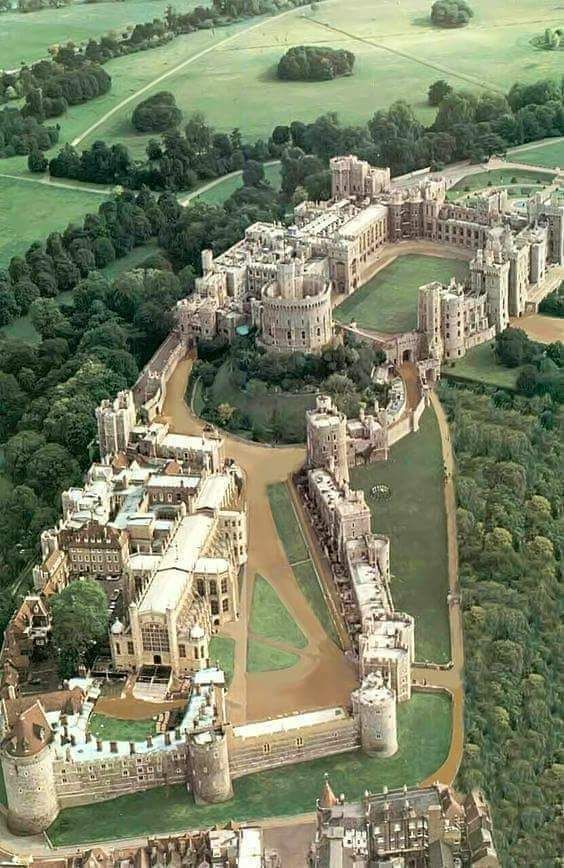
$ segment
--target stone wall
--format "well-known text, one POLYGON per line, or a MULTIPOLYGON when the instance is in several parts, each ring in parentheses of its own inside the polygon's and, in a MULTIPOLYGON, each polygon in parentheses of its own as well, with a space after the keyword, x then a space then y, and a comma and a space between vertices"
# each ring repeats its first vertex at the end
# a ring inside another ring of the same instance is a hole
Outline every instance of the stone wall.
POLYGON ((359 749, 360 745, 360 735, 358 718, 348 717, 326 723, 283 732, 246 738, 233 737, 230 744, 230 766, 232 778, 287 765, 359 749))

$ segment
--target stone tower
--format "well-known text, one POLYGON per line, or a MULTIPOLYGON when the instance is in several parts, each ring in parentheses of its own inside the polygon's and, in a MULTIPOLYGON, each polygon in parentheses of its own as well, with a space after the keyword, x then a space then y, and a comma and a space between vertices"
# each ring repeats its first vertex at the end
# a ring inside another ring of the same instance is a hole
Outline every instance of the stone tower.
POLYGON ((197 804, 215 803, 227 801, 232 798, 233 793, 229 763, 227 737, 224 731, 216 731, 212 730, 191 736, 189 747, 189 753, 192 769, 192 782, 194 798, 197 804))
POLYGON ((363 681, 360 688, 352 694, 353 709, 359 717, 362 749, 370 756, 390 757, 398 750, 397 731, 396 698, 394 692, 385 685, 381 673, 375 672, 369 674, 363 681))
POLYGON ((29 708, 20 714, 2 746, 1 759, 7 798, 8 810, 7 823, 12 833, 25 835, 41 833, 47 829, 56 818, 59 812, 59 805, 56 789, 52 751, 53 734, 41 705, 38 700, 29 708))
POLYGON ((470 264, 471 289, 478 293, 487 293, 489 319, 490 323, 494 324, 497 332, 503 331, 509 324, 509 278, 510 264, 508 260, 504 258, 498 242, 489 242, 484 250, 479 249, 470 264))
POLYGON ((317 395, 315 410, 307 411, 307 462, 309 467, 327 470, 334 474, 336 480, 341 484, 349 480, 347 449, 347 420, 345 415, 338 410, 329 396, 317 395))

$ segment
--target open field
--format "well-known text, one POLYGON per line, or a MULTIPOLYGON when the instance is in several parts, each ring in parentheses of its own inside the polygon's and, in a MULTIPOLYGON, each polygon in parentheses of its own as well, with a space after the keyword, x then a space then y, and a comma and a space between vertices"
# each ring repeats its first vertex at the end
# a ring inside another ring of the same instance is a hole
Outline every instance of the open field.
POLYGON ((276 816, 289 816, 315 810, 315 800, 319 794, 325 772, 329 773, 335 792, 344 793, 351 800, 360 799, 365 789, 380 790, 385 783, 389 788, 415 784, 431 776, 440 766, 448 753, 451 732, 450 701, 446 695, 415 694, 409 702, 398 707, 399 749, 395 756, 385 759, 368 757, 360 751, 351 752, 248 776, 234 781, 234 799, 224 804, 197 807, 182 784, 126 796, 106 802, 64 810, 48 831, 49 839, 59 847, 89 842, 180 831, 189 828, 202 828, 232 820, 236 822, 276 816))
POLYGON ((494 187, 500 187, 515 184, 525 184, 550 183, 553 179, 553 175, 539 171, 508 168, 510 169, 498 169, 476 173, 465 177, 455 184, 449 191, 449 195, 452 199, 454 194, 476 191, 489 186, 494 187))
MULTIPOLYGON (((228 129, 238 125, 248 137, 266 136, 275 123, 287 123, 294 119, 308 121, 323 111, 337 111, 347 123, 363 121, 396 98, 413 102, 422 120, 430 121, 433 110, 426 105, 426 93, 431 82, 445 77, 452 85, 474 90, 482 89, 505 90, 516 80, 532 80, 561 73, 558 52, 537 52, 528 41, 541 27, 559 25, 561 16, 557 9, 542 9, 532 0, 520 0, 518 11, 510 0, 477 0, 473 5, 475 16, 470 27, 447 31, 432 28, 428 20, 428 6, 417 0, 380 4, 377 10, 364 0, 325 0, 314 13, 308 7, 278 19, 267 20, 262 27, 248 32, 170 77, 167 84, 185 113, 196 110, 203 111, 218 128, 228 129), (274 74, 279 58, 289 47, 302 44, 327 45, 354 51, 356 59, 354 76, 326 82, 280 82, 274 74)), ((111 138, 131 137, 126 118, 114 117, 109 127, 111 138)))
MULTIPOLYGON (((126 30, 128 26, 149 21, 156 17, 163 17, 168 3, 164 0, 128 0, 122 3, 108 2, 91 4, 77 3, 57 9, 51 8, 32 13, 22 14, 15 12, 3 13, 0 31, 0 54, 3 69, 19 68, 21 60, 27 63, 47 57, 47 47, 66 41, 78 42, 99 36, 113 30, 119 33, 126 30)), ((194 0, 184 0, 182 9, 187 11, 199 4, 194 0)))
POLYGON ((443 467, 440 434, 436 417, 433 409, 427 409, 423 415, 419 432, 409 435, 393 447, 388 461, 351 469, 351 487, 363 489, 372 513, 373 531, 389 535, 391 543, 392 594, 396 608, 415 616, 415 635, 416 655, 417 661, 447 662, 450 658, 450 645, 447 603, 448 577, 446 522, 443 488, 443 467), (389 484, 392 498, 385 502, 376 501, 370 492, 373 486, 379 483, 389 484))
POLYGON ((556 142, 547 142, 542 145, 534 147, 528 146, 524 146, 520 149, 511 151, 507 156, 507 160, 511 162, 523 163, 550 168, 564 168, 564 139, 556 142))
POLYGON ((260 439, 267 439, 277 416, 284 427, 284 441, 289 442, 305 442, 305 411, 315 404, 315 394, 279 394, 271 392, 257 396, 249 394, 232 384, 229 363, 225 363, 219 370, 209 392, 210 403, 215 406, 226 402, 248 416, 251 428, 258 427, 263 433, 260 439))
POLYGON ((276 528, 297 582, 312 610, 327 634, 338 646, 339 638, 330 612, 326 602, 317 571, 312 561, 294 510, 287 487, 284 483, 277 483, 268 486, 268 497, 276 528))
POLYGON ((356 321, 357 326, 386 333, 404 332, 414 329, 417 324, 417 297, 418 287, 426 283, 436 280, 448 283, 453 276, 462 279, 468 276, 468 266, 465 261, 435 256, 408 254, 399 256, 370 280, 342 302, 334 311, 334 316, 337 321, 346 324, 356 321))
POLYGON ((210 642, 209 650, 211 663, 213 664, 217 661, 220 667, 225 673, 226 684, 229 685, 233 677, 234 669, 235 644, 234 640, 226 636, 213 636, 210 642))
POLYGON ((489 341, 469 350, 464 357, 443 368, 443 376, 466 379, 513 390, 515 387, 520 368, 507 368, 497 362, 494 355, 494 341, 489 341))
POLYGON ((89 730, 93 735, 101 738, 107 741, 113 740, 120 741, 143 741, 149 735, 154 734, 156 730, 155 723, 152 719, 142 720, 128 720, 112 717, 102 714, 93 713, 89 719, 89 730))
MULTIPOLYGON (((96 211, 105 196, 89 192, 50 186, 46 184, 32 183, 0 176, 0 268, 7 266, 11 257, 22 253, 34 241, 44 239, 51 231, 63 231, 69 222, 81 220, 88 211, 96 211)), ((0 173, 4 162, 0 161, 0 173)))
POLYGON ((253 587, 252 604, 249 625, 250 631, 255 637, 268 639, 298 648, 304 648, 307 644, 306 638, 282 602, 271 584, 263 576, 257 575, 253 587))

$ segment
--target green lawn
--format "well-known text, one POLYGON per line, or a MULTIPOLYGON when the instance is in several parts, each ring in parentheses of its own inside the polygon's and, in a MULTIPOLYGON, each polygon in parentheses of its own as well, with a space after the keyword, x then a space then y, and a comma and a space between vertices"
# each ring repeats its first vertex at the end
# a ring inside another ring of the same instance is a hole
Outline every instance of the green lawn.
POLYGON ((273 640, 298 648, 303 648, 307 646, 307 639, 280 599, 272 585, 262 576, 256 575, 253 588, 252 603, 249 626, 251 631, 255 636, 273 640))
POLYGON ((462 279, 468 276, 468 266, 466 262, 454 259, 414 254, 399 256, 370 280, 342 302, 334 311, 335 319, 345 324, 355 321, 358 326, 386 333, 404 332, 414 329, 417 324, 417 303, 418 287, 435 280, 448 283, 453 276, 462 279))
POLYGON ((452 363, 448 363, 443 369, 443 375, 480 382, 509 389, 515 389, 520 368, 507 368, 497 362, 494 355, 494 341, 489 341, 469 350, 463 358, 452 363))
POLYGON ((409 435, 393 447, 388 461, 351 469, 351 488, 363 488, 372 513, 372 527, 375 532, 389 535, 391 543, 392 594, 396 608, 415 616, 416 659, 446 662, 450 657, 450 644, 447 602, 448 582, 447 539, 443 486, 443 466, 439 428, 434 411, 428 408, 423 415, 419 432, 409 435), (370 492, 376 483, 387 483, 391 489, 391 499, 385 502, 376 501, 370 492))
POLYGON ((309 605, 330 638, 339 646, 339 640, 332 616, 325 600, 319 576, 313 563, 293 507, 287 487, 284 483, 277 483, 268 486, 268 497, 276 528, 297 582, 309 605))
POLYGON ((235 641, 229 637, 225 636, 215 636, 211 639, 209 648, 210 654, 210 661, 213 665, 217 660, 220 668, 224 671, 227 685, 231 683, 233 677, 234 671, 235 641))
POLYGON ((444 695, 414 694, 410 702, 399 705, 398 711, 399 733, 399 749, 395 756, 385 759, 368 757, 359 751, 338 755, 252 775, 234 781, 234 798, 228 803, 206 806, 196 806, 183 785, 156 789, 121 797, 107 802, 67 809, 62 812, 49 830, 49 839, 57 846, 76 845, 93 841, 171 833, 196 828, 205 828, 230 821, 239 822, 277 816, 288 816, 315 810, 315 801, 321 789, 325 772, 329 773, 332 787, 352 800, 361 799, 365 789, 379 791, 386 784, 389 788, 416 784, 433 775, 447 756, 451 734, 451 717, 450 700, 444 695))
POLYGON ((88 722, 89 730, 93 735, 101 738, 106 741, 142 741, 146 739, 147 735, 155 733, 156 729, 154 720, 150 719, 136 720, 129 720, 112 717, 94 712, 90 717, 88 722))
POLYGON ((489 187, 500 187, 512 184, 523 184, 550 183, 555 177, 551 174, 538 171, 519 169, 498 169, 468 175, 456 183, 449 192, 450 198, 460 198, 456 195, 452 197, 452 193, 457 194, 467 192, 471 192, 489 187))
MULTIPOLYGON (((52 231, 63 231, 69 222, 80 221, 87 212, 95 212, 105 197, 96 193, 53 187, 44 184, 6 178, 0 175, 0 263, 0 267, 7 267, 11 257, 17 254, 22 254, 33 241, 42 240, 52 231)), ((0 161, 0 173, 3 169, 3 161, 0 161)))
POLYGON ((299 656, 295 654, 276 648, 256 639, 249 639, 247 646, 247 671, 250 673, 257 673, 292 668, 299 660, 299 656))
POLYGON ((290 565, 309 559, 309 552, 307 547, 293 507, 287 487, 284 483, 277 483, 268 486, 268 496, 271 509, 278 533, 283 545, 290 565))
POLYGON ((259 429, 267 440, 270 436, 273 422, 277 416, 283 426, 283 441, 288 442, 305 442, 305 412, 314 406, 315 394, 296 394, 267 392, 263 395, 252 395, 234 385, 232 381, 229 363, 227 361, 219 370, 206 396, 208 402, 215 406, 225 402, 239 410, 249 418, 250 425, 259 429))
POLYGON ((534 148, 528 147, 518 150, 514 150, 508 155, 507 159, 511 162, 523 163, 551 168, 564 168, 564 138, 557 142, 550 142, 534 148))

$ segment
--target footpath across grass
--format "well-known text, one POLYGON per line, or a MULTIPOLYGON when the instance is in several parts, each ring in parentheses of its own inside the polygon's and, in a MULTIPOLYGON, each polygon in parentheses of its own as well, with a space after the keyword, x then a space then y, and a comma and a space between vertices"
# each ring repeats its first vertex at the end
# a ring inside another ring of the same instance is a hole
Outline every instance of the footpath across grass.
POLYGON ((263 576, 257 575, 253 587, 252 603, 249 627, 251 631, 256 637, 269 639, 299 648, 307 647, 307 639, 280 599, 272 585, 263 576))
POLYGON ((415 616, 416 659, 444 663, 450 659, 450 641, 447 600, 448 580, 447 536, 443 484, 444 474, 439 427, 434 411, 430 407, 423 413, 419 432, 408 435, 392 448, 388 461, 351 469, 351 487, 363 490, 371 510, 373 531, 391 537, 392 595, 396 609, 415 616), (377 501, 371 494, 371 489, 380 482, 390 486, 391 498, 386 502, 377 501))
POLYGON ((417 327, 417 307, 418 287, 432 281, 450 282, 450 278, 465 279, 468 275, 468 264, 461 260, 416 254, 408 254, 399 256, 379 272, 369 281, 344 300, 334 311, 334 318, 345 325, 354 321, 360 327, 391 334, 411 330, 417 327))
POLYGON ((234 781, 234 798, 228 803, 197 807, 183 784, 131 794, 107 802, 65 809, 48 831, 49 838, 55 846, 68 846, 120 838, 172 833, 188 829, 206 828, 215 824, 256 820, 262 818, 294 815, 315 810, 315 801, 321 789, 325 771, 329 774, 333 788, 351 800, 360 799, 365 789, 378 792, 385 785, 391 788, 419 783, 435 773, 447 757, 451 736, 451 713, 450 700, 446 695, 415 694, 409 702, 398 707, 399 750, 392 758, 370 758, 360 751, 350 752, 247 776, 234 781))
POLYGON ((340 645, 337 631, 331 614, 326 602, 320 579, 312 560, 301 529, 295 513, 288 489, 284 483, 276 483, 268 487, 269 502, 277 530, 297 582, 305 598, 327 634, 335 644, 340 645))
POLYGON ((494 352, 494 341, 489 341, 471 349, 460 359, 443 367, 443 376, 479 382, 508 389, 515 390, 518 376, 521 368, 509 368, 502 365, 497 361, 494 352))

